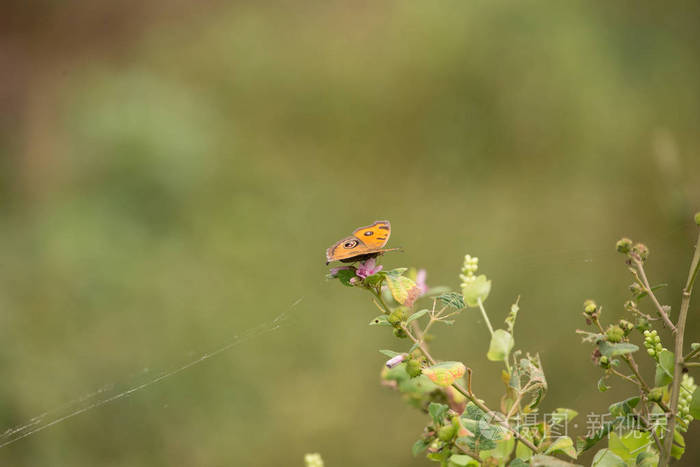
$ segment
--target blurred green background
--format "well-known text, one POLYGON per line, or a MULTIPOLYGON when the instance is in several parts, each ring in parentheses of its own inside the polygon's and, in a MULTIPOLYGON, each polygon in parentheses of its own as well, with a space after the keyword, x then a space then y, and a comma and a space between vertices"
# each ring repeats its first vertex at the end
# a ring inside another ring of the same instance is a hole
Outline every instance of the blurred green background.
MULTIPOLYGON (((415 266, 428 269, 428 284, 456 286, 464 253, 476 255, 495 284, 486 307, 499 324, 516 296, 521 295, 515 345, 541 354, 550 385, 544 411, 567 405, 581 412, 574 434, 584 434, 587 412, 600 412, 633 389, 620 380, 604 395, 594 389, 599 373, 574 331, 582 326, 581 302, 590 296, 604 305, 607 319, 623 317, 629 277, 613 243, 623 234, 647 242, 652 251, 649 272, 653 281, 672 284, 661 294, 676 310, 695 235, 692 213, 700 208, 700 7, 698 3, 484 2, 90 2, 45 0, 36 2, 5 2, 0 20, 0 343, 0 419, 5 430, 50 410, 45 421, 100 401, 175 369, 289 310, 285 325, 122 399, 91 410, 0 449, 0 464, 18 466, 166 466, 301 465, 304 452, 322 452, 328 466, 427 465, 409 453, 427 418, 379 385, 380 349, 400 347, 388 331, 366 326, 376 312, 366 295, 325 280, 324 249, 357 227, 385 217, 393 222, 391 245, 405 250, 382 259, 386 267, 415 266)), ((469 311, 453 327, 441 330, 433 352, 438 358, 462 360, 475 370, 475 390, 493 407, 501 396, 500 365, 485 360, 489 337, 480 316, 469 311)), ((684 465, 700 464, 700 446, 690 442, 684 465)), ((698 340, 700 321, 692 312, 688 334, 698 340)))

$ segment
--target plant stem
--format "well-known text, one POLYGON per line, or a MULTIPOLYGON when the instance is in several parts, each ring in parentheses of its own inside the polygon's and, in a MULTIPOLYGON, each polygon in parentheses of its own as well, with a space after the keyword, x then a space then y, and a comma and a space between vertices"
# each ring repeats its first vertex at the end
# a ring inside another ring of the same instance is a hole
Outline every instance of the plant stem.
MULTIPOLYGON (((469 391, 457 383, 453 383, 452 386, 459 392, 466 397, 480 409, 487 414, 491 414, 500 425, 510 431, 514 436, 517 439, 525 445, 535 453, 539 451, 533 443, 526 439, 514 428, 509 425, 500 415, 489 408, 469 390, 469 391)), ((424 343, 414 336, 404 324, 401 327, 411 340, 420 348, 424 355, 431 365, 436 365, 436 360, 431 356, 424 343)), ((471 374, 471 369, 468 369, 470 376, 471 374)))
POLYGON ((488 317, 485 309, 482 303, 481 298, 478 298, 478 304, 481 311, 483 317, 490 332, 490 333, 492 337, 494 333, 493 328, 488 317))
POLYGON ((699 232, 687 281, 683 290, 678 321, 676 327, 674 354, 674 373, 671 390, 670 407, 670 412, 668 424, 668 431, 664 440, 664 449, 661 455, 661 459, 660 466, 663 467, 669 463, 673 444, 674 432, 676 425, 676 418, 678 407, 680 389, 683 367, 683 346, 684 332, 693 286, 700 267, 700 234, 699 232))
POLYGON ((652 290, 649 282, 646 276, 642 261, 636 257, 632 257, 646 293, 650 298, 656 307, 665 324, 671 329, 674 334, 677 332, 676 327, 671 321, 665 309, 660 303, 652 290))

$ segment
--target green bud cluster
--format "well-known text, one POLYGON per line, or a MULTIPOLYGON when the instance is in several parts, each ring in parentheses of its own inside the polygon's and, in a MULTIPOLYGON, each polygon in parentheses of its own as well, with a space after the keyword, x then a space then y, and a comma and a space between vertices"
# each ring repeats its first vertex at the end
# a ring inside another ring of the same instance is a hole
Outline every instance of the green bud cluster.
POLYGON ((631 239, 624 237, 623 238, 619 240, 616 244, 616 250, 621 253, 625 254, 629 253, 632 247, 633 243, 631 239))
POLYGON ((693 416, 690 413, 690 405, 693 394, 697 388, 693 378, 687 374, 683 374, 680 390, 678 408, 678 416, 680 420, 680 426, 685 432, 689 423, 693 420, 693 416))
POLYGON ((606 337, 609 342, 614 343, 618 343, 622 341, 625 336, 625 331, 618 325, 610 325, 606 332, 606 337))
POLYGON ((591 316, 597 315, 599 309, 595 301, 589 299, 585 301, 584 302, 583 306, 584 310, 584 313, 588 316, 593 317, 591 316))
POLYGON ((660 338, 656 330, 646 330, 643 332, 644 338, 644 345, 647 350, 647 352, 650 356, 655 357, 662 351, 665 350, 661 343, 660 338))
POLYGON ((415 359, 412 359, 407 362, 406 363, 406 371, 408 375, 412 378, 414 378, 420 375, 422 371, 421 366, 419 361, 415 359))
POLYGON ((618 326, 623 330, 625 338, 627 336, 628 336, 635 327, 632 323, 626 320, 622 319, 618 322, 618 326))
POLYGON ((479 261, 477 257, 472 257, 467 254, 464 259, 464 263, 462 269, 462 274, 461 272, 460 277, 463 286, 472 282, 476 279, 476 273, 478 269, 478 261, 479 261))

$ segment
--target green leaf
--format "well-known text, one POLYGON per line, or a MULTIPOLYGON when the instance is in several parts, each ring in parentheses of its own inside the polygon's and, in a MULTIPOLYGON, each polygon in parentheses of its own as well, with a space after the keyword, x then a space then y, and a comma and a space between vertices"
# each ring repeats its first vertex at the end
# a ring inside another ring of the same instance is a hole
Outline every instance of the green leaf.
POLYGON ((561 415, 561 420, 567 422, 567 423, 573 420, 578 414, 578 412, 572 409, 564 408, 559 408, 555 409, 555 414, 561 415))
POLYGON ((601 428, 595 431, 592 436, 587 437, 578 439, 576 444, 578 453, 580 454, 585 451, 589 449, 599 442, 613 430, 619 423, 623 421, 623 418, 616 418, 616 419, 603 423, 601 428))
POLYGON ((485 275, 479 275, 472 281, 464 284, 462 288, 463 297, 465 302, 468 307, 479 307, 479 300, 483 303, 489 295, 491 287, 491 281, 487 279, 485 275))
POLYGON ((431 402, 428 407, 428 411, 433 421, 436 425, 440 425, 443 423, 445 415, 449 408, 447 405, 433 402, 431 402))
POLYGON ((401 355, 401 353, 390 350, 383 349, 378 351, 380 352, 380 353, 391 358, 395 357, 396 356, 401 355))
POLYGON ((629 414, 633 412, 633 410, 638 404, 640 400, 640 396, 635 396, 622 401, 609 405, 609 413, 616 417, 624 417, 629 414))
POLYGON ((435 298, 443 304, 460 310, 465 307, 464 299, 462 295, 456 292, 448 292, 440 295, 435 298))
POLYGON ((639 454, 653 443, 649 432, 631 431, 623 436, 619 436, 616 432, 609 433, 608 448, 625 462, 633 466, 639 454))
POLYGON ((355 271, 354 267, 349 269, 342 269, 337 272, 336 276, 343 285, 348 286, 354 286, 350 282, 351 279, 355 277, 355 271))
POLYGON ((655 387, 664 386, 672 382, 674 369, 674 353, 664 349, 658 355, 658 364, 656 365, 655 380, 655 387))
MULTIPOLYGON (((668 284, 666 283, 662 283, 653 286, 649 289, 652 291, 663 288, 668 286, 668 284)), ((636 300, 640 300, 648 295, 647 291, 643 291, 636 295, 636 300)))
POLYGON ((534 456, 530 459, 530 465, 533 467, 572 467, 577 465, 566 461, 550 456, 538 454, 534 456))
POLYGON ((630 343, 610 343, 603 340, 598 343, 598 347, 602 355, 609 358, 630 353, 636 352, 640 348, 638 346, 630 343))
POLYGON ((509 434, 502 439, 495 442, 495 449, 483 450, 480 453, 480 458, 485 459, 492 458, 497 459, 500 463, 509 459, 515 447, 515 438, 509 434))
POLYGON ((492 361, 505 361, 508 357, 514 345, 514 340, 511 334, 506 331, 501 329, 494 330, 491 340, 489 350, 487 354, 487 358, 492 361))
POLYGON ((466 368, 462 362, 448 361, 436 364, 422 370, 423 374, 427 376, 433 383, 441 387, 447 387, 451 385, 465 374, 466 368))
POLYGON ((696 419, 700 419, 700 387, 697 387, 693 393, 692 398, 690 404, 690 415, 696 419))
POLYGON ((415 457, 426 449, 430 445, 430 441, 423 439, 418 439, 420 440, 416 441, 412 447, 412 453, 414 457, 415 457))
POLYGON ((577 454, 574 445, 573 441, 570 437, 566 436, 561 436, 554 441, 547 449, 544 454, 558 453, 559 452, 564 454, 576 460, 577 454))
POLYGON ((513 459, 509 465, 509 467, 529 467, 529 462, 518 457, 518 458, 513 459))
POLYGON ((448 467, 479 467, 481 464, 470 456, 463 454, 453 454, 449 459, 448 467))
POLYGON ((429 310, 425 309, 424 309, 412 314, 406 321, 406 325, 407 324, 427 314, 429 310))
POLYGON ((403 305, 411 301, 408 299, 417 297, 418 289, 414 281, 404 276, 393 274, 386 274, 386 282, 389 290, 392 296, 398 303, 403 305))
POLYGON ((365 279, 365 284, 370 287, 377 288, 385 278, 386 277, 386 273, 382 271, 380 271, 370 276, 365 279))
POLYGON ((674 430, 674 434, 672 447, 671 452, 671 456, 676 459, 680 459, 685 451, 685 443, 683 435, 677 430, 674 430))
POLYGON ((649 451, 645 451, 638 454, 637 458, 635 460, 636 467, 657 467, 659 462, 659 457, 658 453, 649 451))
POLYGON ((607 449, 602 449, 597 452, 592 462, 591 467, 628 467, 626 463, 616 454, 609 449, 605 448, 607 449))
POLYGON ((371 326, 391 326, 391 324, 389 323, 386 315, 379 315, 370 321, 369 324, 371 326))

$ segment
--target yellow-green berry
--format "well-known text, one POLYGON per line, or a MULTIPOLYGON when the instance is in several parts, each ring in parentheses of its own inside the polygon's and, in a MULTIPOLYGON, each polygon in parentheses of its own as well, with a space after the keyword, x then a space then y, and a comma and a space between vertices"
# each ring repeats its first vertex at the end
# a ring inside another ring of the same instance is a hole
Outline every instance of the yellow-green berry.
POLYGON ((649 391, 648 397, 650 401, 655 402, 659 402, 662 400, 663 396, 663 388, 659 387, 655 387, 649 391))
POLYGON ((456 433, 455 427, 451 424, 440 427, 438 431, 438 439, 444 442, 448 442, 453 438, 456 433))

